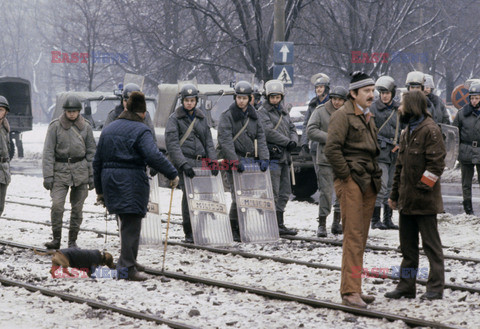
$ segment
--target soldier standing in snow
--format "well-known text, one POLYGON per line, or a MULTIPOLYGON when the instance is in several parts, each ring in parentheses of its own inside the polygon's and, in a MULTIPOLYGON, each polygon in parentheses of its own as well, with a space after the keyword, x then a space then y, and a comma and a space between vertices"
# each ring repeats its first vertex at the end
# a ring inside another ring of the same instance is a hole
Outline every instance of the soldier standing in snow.
POLYGON ((89 190, 94 189, 92 163, 96 147, 91 126, 80 114, 82 106, 78 98, 74 96, 68 96, 63 105, 64 113, 58 118, 52 121, 48 127, 43 150, 43 185, 50 193, 52 199, 51 218, 53 237, 52 241, 45 243, 46 248, 59 250, 61 242, 62 221, 66 196, 70 188, 71 214, 68 241, 68 247, 77 247, 76 242, 83 218, 83 205, 89 190))
POLYGON ((0 96, 0 162, 1 166, 0 175, 0 215, 3 213, 6 195, 6 191, 11 179, 10 169, 9 160, 10 162, 9 155, 10 142, 9 138, 10 128, 8 121, 6 117, 8 112, 10 111, 9 104, 7 100, 4 96, 0 96))

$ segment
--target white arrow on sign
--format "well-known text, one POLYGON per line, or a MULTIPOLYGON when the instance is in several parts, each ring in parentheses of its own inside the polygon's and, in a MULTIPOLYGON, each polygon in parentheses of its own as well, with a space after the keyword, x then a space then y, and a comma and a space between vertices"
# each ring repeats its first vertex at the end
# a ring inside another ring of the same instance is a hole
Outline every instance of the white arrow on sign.
POLYGON ((282 81, 285 84, 292 84, 292 80, 288 73, 288 72, 285 67, 284 67, 280 73, 277 79, 282 81))
POLYGON ((280 51, 282 54, 282 61, 283 63, 287 62, 287 56, 290 51, 289 51, 288 47, 284 44, 281 49, 280 51))

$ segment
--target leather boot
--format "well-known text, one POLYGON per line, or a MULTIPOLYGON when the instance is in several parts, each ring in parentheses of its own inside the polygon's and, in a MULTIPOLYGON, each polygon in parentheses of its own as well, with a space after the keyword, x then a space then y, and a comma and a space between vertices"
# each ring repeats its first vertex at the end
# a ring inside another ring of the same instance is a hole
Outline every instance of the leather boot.
POLYGON ((341 223, 341 213, 339 212, 334 212, 334 217, 331 229, 332 234, 336 235, 343 234, 343 231, 341 223))
POLYGON ((466 214, 469 215, 474 215, 474 213, 472 205, 472 200, 470 199, 465 199, 463 202, 463 206, 466 214))
POLYGON ((69 231, 68 244, 68 248, 78 248, 77 244, 76 243, 77 238, 79 230, 75 229, 70 229, 69 231))
POLYGON ((383 230, 387 229, 380 219, 380 217, 381 207, 379 207, 375 206, 373 214, 371 221, 371 228, 374 229, 379 229, 383 230))
POLYGON ((387 203, 383 205, 384 211, 383 222, 384 226, 388 229, 397 230, 400 228, 392 222, 392 210, 387 203))
POLYGON ((367 304, 363 301, 360 294, 358 293, 349 293, 351 294, 346 294, 342 296, 342 304, 345 305, 353 307, 362 308, 367 308, 367 304))
POLYGON ((276 213, 277 217, 277 221, 279 229, 279 234, 280 236, 287 235, 296 235, 298 231, 285 227, 284 222, 284 213, 281 211, 277 211, 276 213))
POLYGON ((319 216, 319 224, 316 235, 318 237, 327 237, 326 224, 326 216, 319 216))
POLYGON ((61 228, 59 229, 53 230, 53 237, 52 241, 48 242, 44 244, 47 249, 60 249, 61 239, 61 228))

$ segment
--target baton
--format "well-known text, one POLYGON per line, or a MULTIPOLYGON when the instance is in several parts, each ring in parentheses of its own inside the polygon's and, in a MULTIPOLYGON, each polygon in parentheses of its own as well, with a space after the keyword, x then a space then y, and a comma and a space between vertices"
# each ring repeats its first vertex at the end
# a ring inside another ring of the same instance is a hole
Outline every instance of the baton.
POLYGON ((171 193, 170 202, 168 215, 167 222, 166 235, 165 239, 164 248, 163 258, 162 267, 161 271, 164 272, 165 261, 167 248, 168 235, 170 219, 171 215, 171 210, 172 206, 173 196, 175 188, 173 187, 172 186, 171 193))

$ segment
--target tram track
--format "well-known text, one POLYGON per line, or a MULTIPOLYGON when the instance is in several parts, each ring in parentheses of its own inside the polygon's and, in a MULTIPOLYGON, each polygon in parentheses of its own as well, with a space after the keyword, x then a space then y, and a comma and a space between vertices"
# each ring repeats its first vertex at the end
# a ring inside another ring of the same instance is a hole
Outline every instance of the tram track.
MULTIPOLYGON (((254 287, 190 275, 184 273, 164 271, 146 267, 145 272, 157 278, 165 277, 170 279, 179 280, 192 283, 227 289, 244 293, 254 294, 260 296, 271 299, 285 301, 294 302, 310 306, 316 308, 321 308, 335 310, 344 312, 358 316, 380 319, 385 319, 389 321, 401 321, 410 326, 418 326, 436 328, 458 328, 457 326, 406 316, 368 309, 361 309, 343 305, 334 302, 306 297, 254 287)), ((0 241, 0 244, 6 245, 13 248, 18 248, 30 250, 34 248, 41 251, 45 251, 45 248, 37 248, 33 246, 9 241, 0 241)), ((59 297, 67 301, 71 296, 64 294, 63 298, 61 293, 45 289, 46 293, 59 297)), ((14 284, 6 278, 0 278, 0 282, 7 284, 14 284)), ((93 301, 92 307, 103 307, 102 303, 93 301)), ((169 321, 157 317, 153 317, 148 321, 169 321)), ((37 289, 43 293, 40 289, 44 289, 30 285, 23 288, 37 289)), ((180 328, 190 328, 189 326, 185 326, 180 328)), ((122 309, 115 310, 120 313, 122 309)), ((142 313, 140 315, 149 316, 142 313)), ((168 323, 162 322, 168 325, 168 323)))

